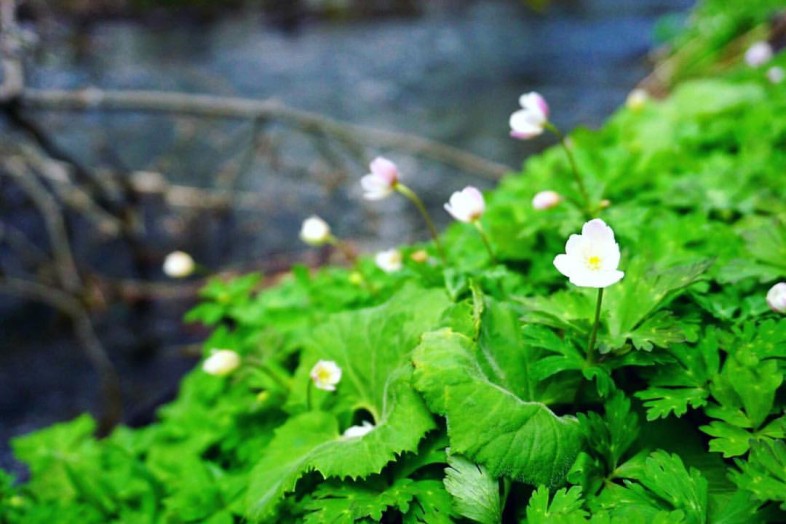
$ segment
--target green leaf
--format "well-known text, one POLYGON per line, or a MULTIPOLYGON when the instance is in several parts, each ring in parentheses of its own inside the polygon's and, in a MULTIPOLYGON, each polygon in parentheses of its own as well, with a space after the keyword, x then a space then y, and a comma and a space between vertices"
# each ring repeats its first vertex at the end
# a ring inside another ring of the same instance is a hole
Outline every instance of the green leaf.
POLYGON ((248 495, 248 517, 254 521, 262 521, 272 516, 276 506, 285 493, 293 491, 297 481, 303 473, 313 468, 310 463, 312 456, 320 447, 338 439, 338 423, 334 416, 323 412, 313 411, 291 418, 282 426, 276 430, 274 438, 264 451, 261 459, 257 464, 251 474, 248 495))
POLYGON ((683 325, 667 312, 656 313, 685 290, 689 286, 699 280, 705 272, 712 264, 712 260, 703 260, 688 264, 671 267, 664 270, 651 268, 646 259, 640 257, 632 261, 626 269, 626 275, 619 285, 612 287, 606 295, 604 309, 607 313, 608 334, 601 338, 602 343, 610 349, 621 348, 629 338, 637 349, 651 350, 653 346, 666 347, 674 343, 688 340, 683 325))
POLYGON ((720 452, 726 458, 742 455, 747 452, 750 446, 751 433, 747 430, 721 421, 714 421, 707 425, 700 426, 701 431, 713 437, 709 443, 709 449, 713 452, 720 452))
POLYGON ((644 405, 647 409, 647 420, 654 420, 660 418, 665 418, 671 414, 679 417, 685 414, 689 407, 698 408, 706 405, 707 401, 708 391, 703 388, 663 388, 653 387, 641 392, 636 392, 636 397, 645 400, 644 405))
POLYGON ((452 450, 486 467, 492 476, 506 475, 531 484, 554 484, 562 478, 578 453, 580 444, 580 432, 577 420, 572 417, 558 417, 543 403, 525 401, 491 381, 483 372, 477 360, 478 347, 468 338, 446 329, 425 334, 414 354, 416 388, 422 392, 432 410, 446 417, 452 450))
MULTIPOLYGON (((699 471, 692 468, 686 469, 681 459, 676 455, 672 455, 660 450, 650 454, 645 461, 644 468, 636 475, 631 477, 636 480, 653 496, 661 508, 670 511, 676 510, 684 513, 685 521, 689 523, 701 523, 706 522, 708 509, 708 486, 707 481, 699 471)), ((627 489, 635 489, 629 485, 627 489)))
POLYGON ((249 496, 250 514, 257 519, 270 515, 282 494, 292 490, 298 478, 312 469, 327 477, 361 477, 380 472, 383 467, 403 452, 416 450, 421 438, 436 425, 419 395, 411 388, 411 367, 407 357, 424 330, 434 327, 449 303, 441 291, 428 291, 412 287, 403 290, 386 303, 376 307, 333 315, 314 329, 311 337, 303 342, 306 347, 293 383, 303 385, 302 391, 291 392, 291 403, 302 408, 309 383, 308 373, 317 359, 334 360, 342 369, 342 379, 335 392, 319 392, 317 399, 337 415, 313 412, 289 419, 263 454, 253 472, 249 496), (372 414, 375 428, 364 436, 355 438, 341 438, 341 434, 351 423, 339 424, 339 420, 352 421, 355 411, 360 408, 372 414), (298 446, 288 446, 287 442, 300 432, 313 432, 298 446), (321 421, 324 426, 314 430, 321 421))
POLYGON ((666 417, 671 414, 681 416, 687 412, 688 407, 698 408, 706 405, 709 394, 709 384, 720 371, 719 343, 717 330, 709 328, 696 346, 677 344, 669 347, 668 352, 676 362, 669 365, 661 365, 649 374, 650 387, 643 391, 637 392, 635 396, 644 400, 644 405, 647 409, 647 421, 666 417))
POLYGON ((526 514, 528 524, 563 524, 584 523, 588 514, 583 508, 582 491, 580 487, 572 487, 568 489, 560 489, 555 492, 551 500, 549 500, 549 491, 547 487, 541 485, 532 495, 527 507, 526 514))
POLYGON ((453 498, 453 509, 460 515, 482 524, 497 524, 501 522, 502 516, 502 510, 500 498, 499 483, 496 479, 490 476, 484 467, 475 464, 458 455, 448 455, 448 467, 445 471, 444 486, 453 498))
POLYGON ((384 410, 374 429, 362 437, 346 438, 341 436, 338 426, 338 420, 331 414, 315 411, 291 418, 277 431, 274 439, 264 451, 262 457, 251 474, 252 483, 249 492, 250 513, 253 518, 262 519, 274 510, 279 498, 294 489, 297 479, 308 471, 316 470, 326 477, 361 477, 380 472, 383 467, 403 452, 416 450, 418 443, 426 432, 434 427, 433 421, 416 394, 411 388, 411 372, 406 366, 392 373, 385 389, 384 410))
POLYGON ((779 440, 763 440, 753 443, 748 461, 739 460, 735 461, 740 471, 731 473, 732 479, 739 487, 752 493, 755 498, 763 502, 772 501, 780 503, 780 508, 786 511, 786 442, 779 440))

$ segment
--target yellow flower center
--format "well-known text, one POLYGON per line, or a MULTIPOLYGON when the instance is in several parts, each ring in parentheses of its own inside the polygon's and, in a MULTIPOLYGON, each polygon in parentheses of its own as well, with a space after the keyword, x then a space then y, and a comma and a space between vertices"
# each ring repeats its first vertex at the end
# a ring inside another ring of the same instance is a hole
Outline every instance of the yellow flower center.
POLYGON ((320 382, 326 382, 330 380, 331 376, 329 370, 325 369, 321 369, 316 373, 317 377, 317 381, 320 382))
POLYGON ((587 260, 587 264, 591 270, 599 270, 601 265, 601 258, 596 255, 592 255, 594 256, 590 256, 587 260))

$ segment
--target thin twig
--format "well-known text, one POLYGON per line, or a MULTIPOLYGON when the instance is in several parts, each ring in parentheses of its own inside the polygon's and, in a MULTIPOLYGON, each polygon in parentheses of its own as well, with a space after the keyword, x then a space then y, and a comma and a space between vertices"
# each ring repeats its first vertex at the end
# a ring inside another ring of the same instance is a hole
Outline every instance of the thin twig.
POLYGON ((105 434, 122 419, 122 400, 119 379, 112 363, 94 331, 89 316, 80 302, 64 291, 37 283, 16 278, 0 277, 0 293, 5 293, 45 303, 71 317, 74 324, 76 334, 90 361, 100 377, 104 407, 100 423, 99 434, 105 434))
POLYGON ((377 148, 398 149, 433 159, 485 178, 496 180, 505 174, 514 171, 511 167, 484 159, 456 148, 427 139, 403 133, 382 130, 341 122, 319 114, 289 107, 275 100, 260 100, 158 91, 104 90, 91 88, 78 91, 27 89, 21 94, 21 102, 24 107, 32 109, 63 110, 106 110, 187 114, 205 117, 233 119, 268 119, 283 122, 309 132, 324 133, 336 139, 377 148))

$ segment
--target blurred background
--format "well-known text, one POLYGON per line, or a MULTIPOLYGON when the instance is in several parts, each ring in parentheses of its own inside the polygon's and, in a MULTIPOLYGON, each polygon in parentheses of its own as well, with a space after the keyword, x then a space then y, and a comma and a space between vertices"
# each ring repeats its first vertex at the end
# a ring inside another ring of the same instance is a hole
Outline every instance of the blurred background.
POLYGON ((0 467, 15 470, 8 439, 86 411, 107 415, 107 394, 123 405, 123 421, 137 426, 153 420, 155 407, 175 395, 178 379, 196 363, 205 330, 182 322, 207 274, 280 273, 295 262, 316 266, 329 260, 330 253, 306 247, 297 237, 302 219, 315 213, 328 220, 337 236, 351 240, 360 252, 369 252, 428 237, 406 200, 362 201, 358 181, 374 157, 382 154, 398 164, 405 182, 420 194, 441 228, 450 221, 442 206, 452 192, 470 184, 490 190, 504 174, 518 171, 526 157, 554 143, 550 136, 524 143, 509 138, 508 119, 523 92, 538 91, 550 102, 553 122, 561 129, 599 126, 651 69, 650 54, 679 26, 694 2, 687 0, 558 0, 526 3, 519 0, 266 0, 262 1, 154 0, 1 0, 3 85, 0 89, 0 447, 0 467), (176 249, 190 253, 204 271, 185 280, 169 280, 160 269, 165 256, 176 249))

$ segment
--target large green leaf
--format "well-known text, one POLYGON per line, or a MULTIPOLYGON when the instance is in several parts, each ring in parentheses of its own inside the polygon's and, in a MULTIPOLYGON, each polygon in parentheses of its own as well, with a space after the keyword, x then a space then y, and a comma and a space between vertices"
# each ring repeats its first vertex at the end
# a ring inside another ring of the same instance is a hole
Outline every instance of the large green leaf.
POLYGON ((294 383, 303 385, 302 391, 293 391, 291 401, 292 408, 303 410, 309 381, 308 373, 317 359, 333 360, 343 369, 342 379, 335 392, 316 392, 318 405, 326 407, 330 413, 316 411, 291 418, 276 434, 274 441, 264 451, 252 474, 252 483, 249 495, 250 514, 254 518, 262 518, 270 514, 283 494, 294 489, 297 478, 312 469, 327 477, 364 477, 381 471, 383 467, 403 452, 416 450, 420 439, 436 425, 419 395, 411 388, 411 367, 408 356, 417 343, 422 332, 435 326, 443 312, 450 304, 442 291, 426 291, 411 286, 382 306, 334 315, 314 330, 306 345, 294 383), (373 418, 374 429, 361 437, 347 438, 340 436, 352 422, 356 411, 368 412, 373 418), (290 445, 288 441, 305 432, 308 437, 299 437, 298 445, 290 445))
POLYGON ((446 329, 425 334, 414 354, 416 386, 423 394, 432 410, 446 417, 452 452, 461 454, 486 467, 492 476, 507 476, 533 484, 554 484, 561 479, 577 455, 581 441, 578 421, 572 417, 557 417, 545 404, 526 401, 491 381, 483 372, 477 357, 478 349, 471 339, 446 329))

